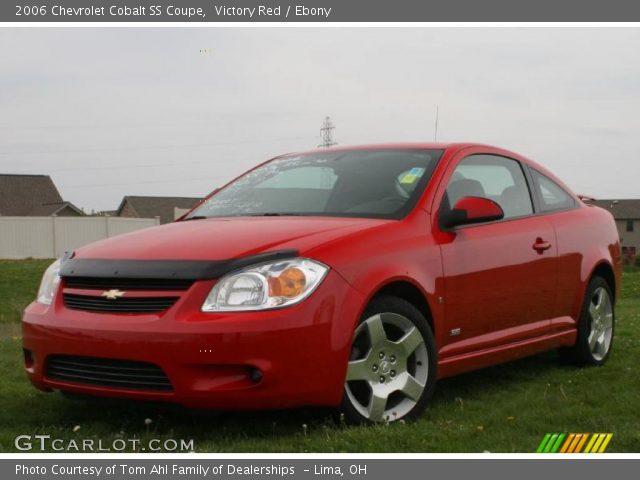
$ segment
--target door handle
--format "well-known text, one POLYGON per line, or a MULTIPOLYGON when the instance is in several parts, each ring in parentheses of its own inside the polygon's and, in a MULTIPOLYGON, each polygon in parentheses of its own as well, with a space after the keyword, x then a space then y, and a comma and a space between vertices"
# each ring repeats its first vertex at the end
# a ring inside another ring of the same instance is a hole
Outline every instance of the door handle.
POLYGON ((545 242, 542 238, 538 237, 532 247, 535 250, 540 254, 541 254, 546 250, 550 249, 552 245, 550 242, 546 241, 545 242))

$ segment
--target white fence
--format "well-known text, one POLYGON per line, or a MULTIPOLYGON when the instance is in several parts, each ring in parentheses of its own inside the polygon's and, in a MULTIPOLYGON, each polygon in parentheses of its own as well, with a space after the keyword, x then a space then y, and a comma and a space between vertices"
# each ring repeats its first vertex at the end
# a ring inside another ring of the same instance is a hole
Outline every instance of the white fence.
POLYGON ((57 258, 66 252, 95 241, 157 225, 159 224, 159 218, 147 219, 115 217, 0 217, 0 259, 46 258, 57 258))

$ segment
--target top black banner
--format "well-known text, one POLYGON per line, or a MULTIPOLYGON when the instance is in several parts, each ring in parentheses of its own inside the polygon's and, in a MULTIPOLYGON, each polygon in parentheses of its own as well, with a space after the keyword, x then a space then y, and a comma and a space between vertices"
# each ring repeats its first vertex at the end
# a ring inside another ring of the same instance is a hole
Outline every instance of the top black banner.
POLYGON ((414 0, 318 0, 281 1, 263 0, 81 0, 3 0, 0 4, 0 22, 246 22, 500 22, 640 22, 640 3, 627 0, 546 0, 528 1, 506 0, 450 0, 446 1, 414 0))

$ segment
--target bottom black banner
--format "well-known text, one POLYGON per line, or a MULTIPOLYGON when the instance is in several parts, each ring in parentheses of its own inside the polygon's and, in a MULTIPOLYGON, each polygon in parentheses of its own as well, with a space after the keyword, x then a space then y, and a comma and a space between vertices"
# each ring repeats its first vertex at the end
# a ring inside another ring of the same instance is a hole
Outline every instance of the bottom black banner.
POLYGON ((640 468, 640 458, 570 458, 566 456, 555 458, 550 457, 511 459, 489 457, 485 458, 388 458, 380 459, 358 458, 310 458, 288 459, 284 458, 238 459, 205 458, 181 459, 123 457, 104 459, 93 458, 71 459, 0 459, 0 479, 87 479, 136 480, 145 478, 162 478, 172 480, 202 478, 304 478, 360 478, 369 480, 407 478, 486 478, 497 479, 540 480, 552 478, 579 478, 583 480, 629 478, 640 468))

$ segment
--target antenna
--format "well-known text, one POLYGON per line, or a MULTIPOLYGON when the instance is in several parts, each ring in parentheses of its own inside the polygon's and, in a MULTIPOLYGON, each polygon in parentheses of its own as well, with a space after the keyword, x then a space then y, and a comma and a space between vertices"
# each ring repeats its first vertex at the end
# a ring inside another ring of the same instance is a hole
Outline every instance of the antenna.
POLYGON ((326 116, 321 129, 320 130, 320 135, 323 142, 317 147, 324 147, 328 148, 338 143, 333 141, 333 131, 335 128, 329 116, 326 116))
POLYGON ((434 142, 437 142, 438 126, 439 111, 439 107, 440 106, 436 105, 435 128, 434 131, 434 142))

